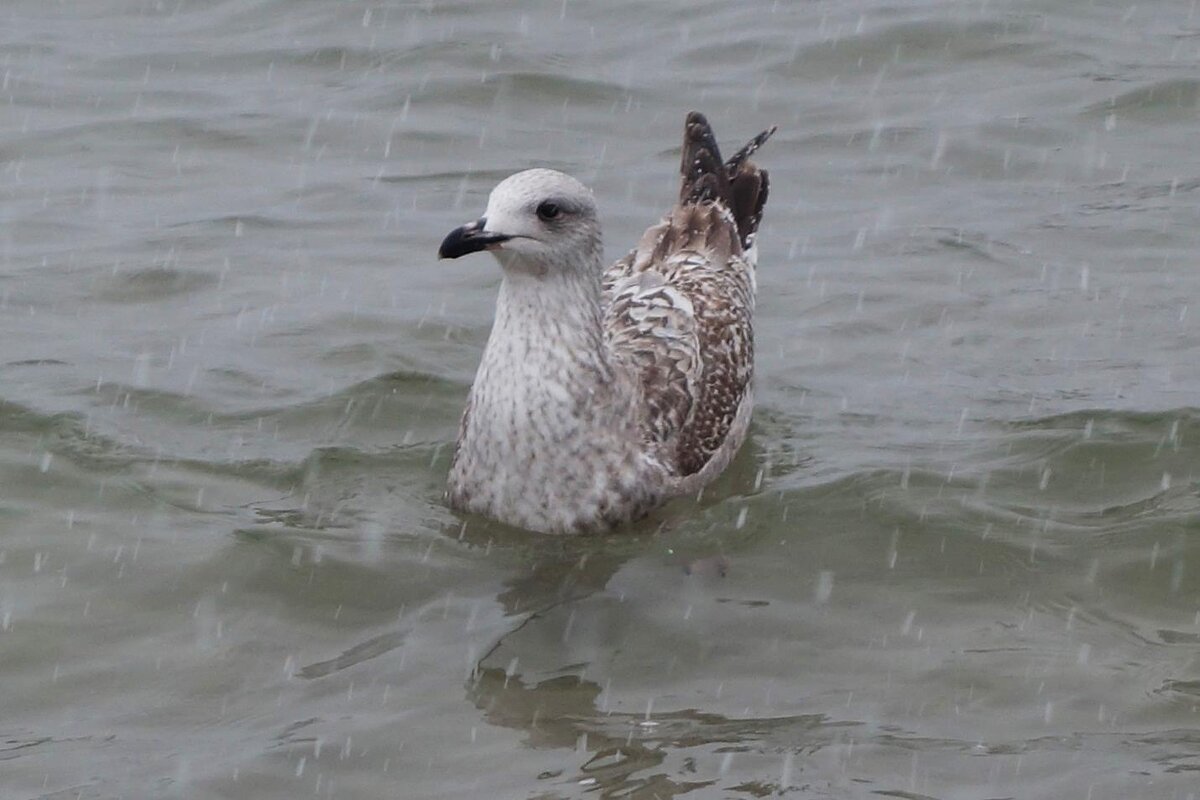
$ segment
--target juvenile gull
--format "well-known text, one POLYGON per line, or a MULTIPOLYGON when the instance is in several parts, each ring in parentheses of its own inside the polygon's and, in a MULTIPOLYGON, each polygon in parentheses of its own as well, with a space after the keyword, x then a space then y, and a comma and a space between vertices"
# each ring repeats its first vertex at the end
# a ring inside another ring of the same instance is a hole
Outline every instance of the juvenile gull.
POLYGON ((573 533, 607 529, 639 518, 672 497, 696 492, 724 470, 744 441, 752 410, 755 238, 767 196, 768 175, 748 159, 775 130, 764 131, 724 163, 706 117, 693 111, 685 121, 679 200, 660 223, 648 229, 632 253, 604 269, 600 225, 592 192, 574 178, 550 169, 530 169, 507 178, 492 190, 484 217, 452 231, 441 244, 439 257, 454 258, 485 249, 493 253, 503 270, 493 327, 464 412, 448 482, 448 504, 538 532, 573 533))

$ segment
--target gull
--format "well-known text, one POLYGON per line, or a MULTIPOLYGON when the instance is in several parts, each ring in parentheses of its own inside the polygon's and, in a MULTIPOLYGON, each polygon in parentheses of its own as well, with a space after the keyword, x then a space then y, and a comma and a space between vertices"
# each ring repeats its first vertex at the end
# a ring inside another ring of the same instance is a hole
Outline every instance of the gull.
POLYGON ((712 129, 703 115, 692 111, 686 118, 681 167, 682 183, 677 203, 624 258, 604 268, 600 219, 592 192, 575 178, 550 169, 530 169, 508 177, 492 189, 484 216, 449 233, 439 247, 439 258, 456 258, 486 249, 503 269, 494 321, 461 421, 445 496, 450 507, 542 533, 582 533, 608 530, 635 521, 672 498, 696 493, 724 470, 744 442, 752 412, 753 343, 752 320, 755 298, 756 235, 768 193, 768 174, 748 159, 776 129, 759 134, 727 161, 722 160, 712 129))

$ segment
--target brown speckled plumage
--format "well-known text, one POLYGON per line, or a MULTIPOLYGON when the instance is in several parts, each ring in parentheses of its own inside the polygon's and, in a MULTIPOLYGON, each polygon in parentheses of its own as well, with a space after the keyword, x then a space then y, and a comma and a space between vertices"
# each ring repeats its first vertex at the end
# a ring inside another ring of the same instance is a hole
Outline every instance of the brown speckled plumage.
POLYGON ((723 470, 744 440, 752 405, 755 237, 767 195, 767 174, 748 160, 774 129, 761 134, 724 163, 706 119, 693 111, 685 124, 680 201, 659 224, 650 228, 632 252, 605 271, 600 266, 600 232, 590 193, 573 179, 549 170, 530 170, 507 179, 493 192, 485 218, 448 235, 441 254, 452 257, 481 249, 493 250, 505 270, 496 319, 463 419, 447 491, 450 505, 539 531, 574 532, 608 528, 637 518, 671 497, 699 489, 723 470))

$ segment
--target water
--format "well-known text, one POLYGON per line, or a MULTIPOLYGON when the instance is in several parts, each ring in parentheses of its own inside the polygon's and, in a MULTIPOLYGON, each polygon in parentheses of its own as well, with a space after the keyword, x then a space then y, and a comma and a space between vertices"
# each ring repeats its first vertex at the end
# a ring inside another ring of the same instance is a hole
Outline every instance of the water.
POLYGON ((12 1, 0 11, 0 791, 5 798, 612 797, 1193 798, 1200 792, 1200 332, 1200 178, 1194 154, 1200 103, 1200 11, 1194 2, 526 3, 517 11, 489 4, 180 0, 12 1), (683 113, 703 109, 731 147, 773 122, 781 129, 759 158, 774 180, 761 242, 758 407, 750 445, 701 502, 678 502, 627 536, 561 541, 457 517, 439 499, 460 409, 487 333, 499 272, 485 257, 437 262, 440 236, 478 214, 493 183, 532 164, 566 169, 595 186, 616 258, 671 199, 683 113))

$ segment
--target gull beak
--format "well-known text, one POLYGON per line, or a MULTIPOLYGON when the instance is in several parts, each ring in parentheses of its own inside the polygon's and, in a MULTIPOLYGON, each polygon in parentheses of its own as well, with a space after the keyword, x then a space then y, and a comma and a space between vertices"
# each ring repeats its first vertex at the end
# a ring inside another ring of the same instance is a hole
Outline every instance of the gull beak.
POLYGON ((486 229, 486 218, 482 218, 457 228, 450 232, 443 240, 438 251, 439 258, 446 259, 454 259, 475 252, 491 248, 511 238, 507 235, 491 232, 486 229))

